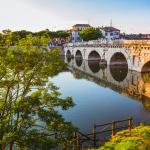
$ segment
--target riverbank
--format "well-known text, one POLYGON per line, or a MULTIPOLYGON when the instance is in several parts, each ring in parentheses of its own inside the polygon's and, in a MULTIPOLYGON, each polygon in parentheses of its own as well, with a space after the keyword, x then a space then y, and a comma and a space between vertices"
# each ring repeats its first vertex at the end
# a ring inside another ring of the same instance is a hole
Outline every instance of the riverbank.
POLYGON ((145 126, 141 125, 141 126, 135 128, 130 132, 127 130, 122 131, 117 133, 112 139, 110 142, 108 142, 103 146, 96 150, 150 150, 150 126, 145 126))

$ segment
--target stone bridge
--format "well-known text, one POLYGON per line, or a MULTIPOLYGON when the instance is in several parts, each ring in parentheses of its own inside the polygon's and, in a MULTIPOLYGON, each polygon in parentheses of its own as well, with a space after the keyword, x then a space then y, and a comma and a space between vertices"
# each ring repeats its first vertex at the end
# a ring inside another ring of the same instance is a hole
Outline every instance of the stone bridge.
POLYGON ((148 40, 147 42, 145 41, 142 42, 138 41, 133 42, 129 41, 125 41, 122 43, 115 42, 112 44, 89 44, 87 43, 69 44, 64 47, 65 56, 70 57, 87 60, 96 60, 104 62, 108 63, 106 64, 109 65, 115 65, 124 64, 128 65, 128 69, 130 70, 134 70, 140 72, 145 72, 150 71, 150 43, 148 40))

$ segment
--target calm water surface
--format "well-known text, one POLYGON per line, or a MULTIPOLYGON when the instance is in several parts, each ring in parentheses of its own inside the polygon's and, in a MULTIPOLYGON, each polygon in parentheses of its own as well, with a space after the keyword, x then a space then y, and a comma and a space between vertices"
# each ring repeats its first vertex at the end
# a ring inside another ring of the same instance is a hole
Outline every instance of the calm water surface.
POLYGON ((93 124, 95 123, 99 124, 109 122, 115 120, 126 119, 130 116, 134 117, 134 123, 143 122, 150 123, 150 83, 146 76, 140 74, 140 73, 128 71, 126 67, 119 66, 111 67, 100 66, 98 62, 89 62, 81 60, 67 60, 68 64, 68 70, 59 74, 51 79, 49 79, 59 87, 63 97, 71 96, 75 102, 76 106, 65 112, 61 112, 66 120, 71 122, 83 132, 87 133, 91 132, 93 124))

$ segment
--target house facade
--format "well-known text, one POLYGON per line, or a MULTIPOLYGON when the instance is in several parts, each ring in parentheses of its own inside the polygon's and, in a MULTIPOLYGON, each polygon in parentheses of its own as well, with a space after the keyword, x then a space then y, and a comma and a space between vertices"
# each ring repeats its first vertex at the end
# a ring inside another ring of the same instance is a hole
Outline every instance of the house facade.
POLYGON ((76 42, 80 42, 83 40, 79 37, 81 36, 79 35, 81 31, 85 29, 90 27, 90 25, 88 24, 77 24, 73 26, 72 29, 72 34, 71 32, 72 36, 71 39, 72 37, 72 41, 73 43, 76 42))
POLYGON ((108 41, 115 40, 116 39, 120 39, 120 30, 116 28, 109 26, 111 27, 104 27, 100 28, 102 32, 104 38, 108 41))

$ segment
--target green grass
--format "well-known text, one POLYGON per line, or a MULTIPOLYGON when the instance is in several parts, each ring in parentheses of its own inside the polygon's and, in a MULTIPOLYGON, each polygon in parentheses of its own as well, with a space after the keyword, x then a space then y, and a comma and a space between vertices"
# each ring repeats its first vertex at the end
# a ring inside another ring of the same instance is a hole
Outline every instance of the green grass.
POLYGON ((123 132, 118 132, 112 139, 111 141, 106 143, 103 147, 101 147, 98 149, 96 150, 150 150, 150 126, 142 126, 142 125, 132 130, 131 133, 127 130, 121 131, 123 132))

